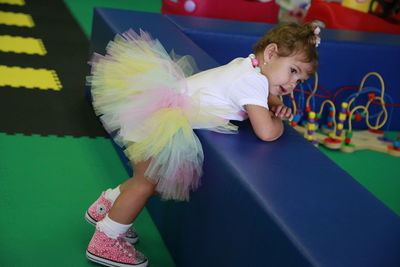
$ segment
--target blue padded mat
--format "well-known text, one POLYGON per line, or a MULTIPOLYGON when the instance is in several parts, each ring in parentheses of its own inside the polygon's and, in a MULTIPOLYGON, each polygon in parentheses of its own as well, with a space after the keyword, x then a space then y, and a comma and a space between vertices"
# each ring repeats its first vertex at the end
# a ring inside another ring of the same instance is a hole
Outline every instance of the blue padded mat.
MULTIPOLYGON (((399 266, 400 260, 400 218, 384 205, 350 176, 320 152, 290 127, 286 126, 285 133, 279 140, 269 143, 258 140, 247 122, 242 122, 239 135, 226 135, 205 131, 197 131, 205 153, 204 175, 200 189, 192 194, 190 202, 161 201, 156 197, 151 199, 147 207, 163 237, 178 266, 199 267, 210 266, 399 266)), ((94 50, 102 52, 109 39, 115 34, 131 28, 148 30, 166 46, 167 50, 174 48, 177 54, 192 54, 201 68, 214 67, 217 63, 182 32, 169 18, 159 14, 100 8, 95 10, 92 41, 94 50)), ((188 22, 193 18, 187 17, 188 22)))
MULTIPOLYGON (((400 73, 399 63, 400 59, 400 35, 327 29, 323 29, 321 33, 322 42, 318 49, 320 58, 318 73, 319 77, 319 85, 325 88, 333 94, 342 87, 351 86, 359 87, 363 77, 370 72, 378 72, 383 78, 385 82, 386 103, 400 105, 399 77, 400 73)), ((240 56, 246 56, 252 52, 251 47, 262 35, 275 25, 269 24, 233 21, 194 17, 189 19, 184 16, 171 16, 167 17, 172 21, 200 47, 221 64, 225 64, 234 58, 240 56)), ((384 130, 400 130, 400 109, 389 107, 390 122, 385 125, 384 130)), ((381 88, 379 81, 376 77, 371 77, 366 81, 365 86, 381 88)), ((345 96, 356 91, 347 91, 340 94, 339 101, 344 101, 345 96)), ((356 123, 354 127, 366 128, 365 123, 356 123)), ((315 79, 309 79, 310 89, 313 85, 315 79)), ((317 94, 327 95, 318 90, 317 94)))

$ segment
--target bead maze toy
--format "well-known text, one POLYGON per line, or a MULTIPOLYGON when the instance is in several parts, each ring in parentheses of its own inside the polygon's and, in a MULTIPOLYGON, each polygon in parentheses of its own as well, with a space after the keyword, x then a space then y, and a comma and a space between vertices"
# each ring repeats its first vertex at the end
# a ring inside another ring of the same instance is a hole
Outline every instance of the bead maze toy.
POLYGON ((385 88, 383 79, 379 73, 371 72, 364 76, 356 93, 350 96, 347 100, 340 103, 340 108, 337 120, 336 117, 337 112, 335 103, 331 100, 327 99, 322 102, 318 112, 312 110, 310 103, 317 90, 318 78, 316 74, 314 88, 307 98, 304 112, 298 111, 293 92, 291 95, 294 117, 291 124, 297 131, 303 134, 306 139, 316 146, 323 145, 328 148, 338 150, 349 153, 359 150, 363 150, 367 149, 385 153, 393 156, 400 157, 400 134, 396 140, 391 140, 385 137, 382 128, 386 123, 389 117, 385 101, 385 88), (374 76, 378 78, 380 83, 381 89, 377 91, 379 94, 374 90, 364 87, 365 82, 369 76, 374 76), (353 122, 361 122, 364 118, 368 130, 353 130, 353 122), (376 116, 371 115, 371 104, 379 105, 382 109, 376 116), (327 115, 326 121, 319 123, 326 105, 330 105, 327 115), (356 102, 359 103, 362 95, 368 93, 368 98, 364 104, 355 105, 356 102), (308 118, 301 120, 302 114, 308 118), (375 123, 370 122, 375 117, 375 123))

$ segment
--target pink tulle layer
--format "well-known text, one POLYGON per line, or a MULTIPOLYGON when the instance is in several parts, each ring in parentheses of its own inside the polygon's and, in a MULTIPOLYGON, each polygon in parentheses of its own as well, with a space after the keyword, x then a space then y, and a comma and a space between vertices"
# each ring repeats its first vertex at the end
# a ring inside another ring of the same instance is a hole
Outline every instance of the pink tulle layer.
POLYGON ((96 112, 100 117, 107 131, 118 133, 115 138, 116 142, 125 148, 126 155, 134 162, 151 161, 145 175, 157 184, 156 189, 164 199, 188 200, 190 191, 196 189, 200 183, 200 178, 202 173, 203 155, 201 144, 192 128, 203 128, 219 131, 235 131, 228 121, 214 116, 200 105, 196 97, 187 95, 187 88, 186 77, 192 74, 195 68, 189 57, 182 57, 178 59, 172 59, 157 39, 152 39, 148 33, 141 31, 140 35, 131 30, 117 36, 107 45, 107 52, 105 56, 95 54, 90 63, 92 65, 91 74, 88 78, 88 84, 92 87, 93 103, 96 112))

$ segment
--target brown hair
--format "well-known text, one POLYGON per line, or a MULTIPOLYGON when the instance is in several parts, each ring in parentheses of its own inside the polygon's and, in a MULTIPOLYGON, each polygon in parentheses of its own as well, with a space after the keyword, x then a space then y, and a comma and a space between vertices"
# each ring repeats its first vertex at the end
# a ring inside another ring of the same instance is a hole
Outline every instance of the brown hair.
POLYGON ((263 53, 268 44, 275 43, 278 47, 278 55, 282 57, 287 57, 299 52, 304 56, 304 62, 308 62, 312 63, 311 74, 315 73, 318 66, 318 56, 316 47, 317 37, 314 32, 318 25, 312 22, 309 22, 304 24, 300 24, 292 22, 283 22, 274 27, 263 36, 258 41, 253 47, 254 54, 263 53))

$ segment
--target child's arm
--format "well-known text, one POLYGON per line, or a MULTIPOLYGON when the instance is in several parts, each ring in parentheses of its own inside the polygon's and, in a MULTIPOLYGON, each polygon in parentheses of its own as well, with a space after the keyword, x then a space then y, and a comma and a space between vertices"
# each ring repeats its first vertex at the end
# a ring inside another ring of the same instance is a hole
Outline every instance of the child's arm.
POLYGON ((245 105, 246 109, 255 134, 263 141, 274 141, 282 135, 284 127, 281 119, 274 115, 274 113, 270 111, 266 108, 261 106, 253 105, 245 105))
POLYGON ((275 115, 276 116, 283 120, 287 120, 291 121, 293 118, 293 117, 291 109, 284 105, 282 101, 281 101, 279 97, 271 95, 269 95, 268 98, 268 105, 270 109, 275 115))
POLYGON ((276 96, 269 94, 268 97, 268 101, 267 99, 268 105, 269 107, 278 106, 278 105, 282 105, 283 103, 278 96, 276 96))

